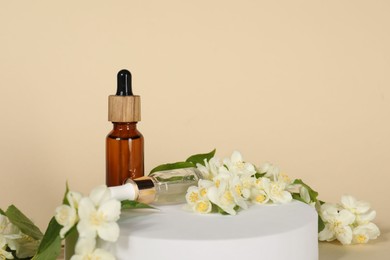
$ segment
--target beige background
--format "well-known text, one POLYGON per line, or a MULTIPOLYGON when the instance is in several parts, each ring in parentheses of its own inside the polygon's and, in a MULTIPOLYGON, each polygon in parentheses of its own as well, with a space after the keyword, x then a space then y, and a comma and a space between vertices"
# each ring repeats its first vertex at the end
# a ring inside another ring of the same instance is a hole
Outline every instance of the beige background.
MULTIPOLYGON (((112 125, 107 120, 107 96, 115 93, 117 70, 127 68, 133 72, 134 92, 142 97, 142 121, 138 125, 146 140, 146 170, 159 164, 181 160, 194 153, 207 152, 216 147, 220 157, 227 156, 235 149, 240 150, 246 160, 259 164, 266 161, 275 163, 292 177, 301 178, 319 192, 322 200, 336 202, 345 192, 370 202, 378 214, 376 222, 382 230, 382 238, 364 249, 351 249, 363 255, 388 242, 389 223, 390 139, 390 1, 175 1, 0 1, 0 103, 1 127, 0 170, 1 176, 0 207, 4 209, 13 202, 44 229, 56 206, 60 204, 67 180, 72 189, 86 193, 96 185, 104 183, 105 165, 104 140, 112 125)), ((335 259, 343 259, 346 254, 337 246, 335 259)))

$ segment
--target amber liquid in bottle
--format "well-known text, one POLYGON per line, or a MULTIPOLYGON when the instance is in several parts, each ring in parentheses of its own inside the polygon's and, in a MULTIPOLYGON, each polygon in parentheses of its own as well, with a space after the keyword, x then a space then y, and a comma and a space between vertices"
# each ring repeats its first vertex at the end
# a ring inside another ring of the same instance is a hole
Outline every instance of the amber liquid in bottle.
POLYGON ((141 133, 137 130, 136 126, 137 122, 129 122, 119 123, 113 122, 113 130, 108 135, 106 139, 106 182, 107 186, 113 186, 122 185, 128 178, 135 179, 144 176, 144 139, 141 133))

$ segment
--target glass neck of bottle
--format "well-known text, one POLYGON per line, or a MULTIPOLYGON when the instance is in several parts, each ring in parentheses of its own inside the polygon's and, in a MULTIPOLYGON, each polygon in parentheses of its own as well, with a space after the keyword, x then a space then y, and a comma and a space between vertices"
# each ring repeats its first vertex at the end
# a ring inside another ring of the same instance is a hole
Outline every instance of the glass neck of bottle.
POLYGON ((113 122, 113 128, 116 130, 127 130, 136 129, 137 123, 138 122, 113 122))

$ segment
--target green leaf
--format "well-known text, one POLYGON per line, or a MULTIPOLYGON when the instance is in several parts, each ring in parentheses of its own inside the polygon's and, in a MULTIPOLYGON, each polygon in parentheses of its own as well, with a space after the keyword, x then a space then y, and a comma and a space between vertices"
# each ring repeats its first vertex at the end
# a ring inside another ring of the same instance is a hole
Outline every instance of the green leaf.
POLYGON ((155 208, 147 204, 129 200, 123 200, 125 201, 121 201, 121 208, 124 209, 142 209, 144 208, 155 209, 155 208))
POLYGON ((6 215, 6 214, 1 208, 0 210, 0 214, 2 215, 6 215))
POLYGON ((318 214, 318 233, 322 231, 325 227, 324 221, 322 219, 318 214))
POLYGON ((61 239, 59 234, 62 227, 62 226, 58 224, 54 217, 53 217, 49 223, 49 224, 44 235, 39 247, 38 250, 37 254, 33 257, 33 260, 58 259, 57 258, 61 251, 61 239))
POLYGON ((311 201, 313 202, 317 202, 318 192, 314 191, 310 186, 305 183, 300 179, 296 179, 292 184, 299 184, 305 187, 308 191, 310 198, 311 201))
POLYGON ((37 226, 33 224, 31 220, 26 217, 22 212, 13 205, 12 205, 8 207, 5 215, 7 216, 10 222, 18 227, 21 231, 23 233, 27 235, 36 240, 41 240, 43 236, 42 232, 41 232, 37 226))
POLYGON ((66 205, 70 205, 70 204, 67 198, 67 193, 68 195, 69 189, 68 182, 66 182, 66 188, 65 193, 63 199, 63 204, 66 205))
POLYGON ((195 167, 195 165, 193 163, 189 162, 178 162, 174 163, 170 163, 161 165, 156 167, 152 169, 150 173, 154 173, 155 172, 169 170, 185 168, 195 167))
POLYGON ((188 158, 187 158, 186 162, 190 162, 192 163, 196 166, 197 162, 198 163, 202 165, 205 165, 204 159, 205 160, 209 161, 213 156, 214 158, 215 152, 216 154, 216 149, 215 149, 211 151, 211 152, 203 154, 199 154, 193 155, 188 158))
POLYGON ((302 199, 299 193, 292 193, 292 196, 294 200, 297 200, 302 202, 306 204, 308 203, 304 201, 303 198, 302 199))
POLYGON ((256 179, 258 179, 265 176, 266 175, 266 171, 265 173, 262 173, 256 172, 254 176, 255 176, 256 179))

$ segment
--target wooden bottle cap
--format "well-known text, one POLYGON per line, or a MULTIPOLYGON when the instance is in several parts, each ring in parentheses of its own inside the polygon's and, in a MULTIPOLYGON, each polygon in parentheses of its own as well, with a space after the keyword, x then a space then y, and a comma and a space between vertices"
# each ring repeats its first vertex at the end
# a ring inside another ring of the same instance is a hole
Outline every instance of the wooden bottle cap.
POLYGON ((108 120, 112 122, 137 122, 141 120, 141 115, 140 96, 135 95, 133 96, 124 96, 110 95, 108 101, 108 120))

